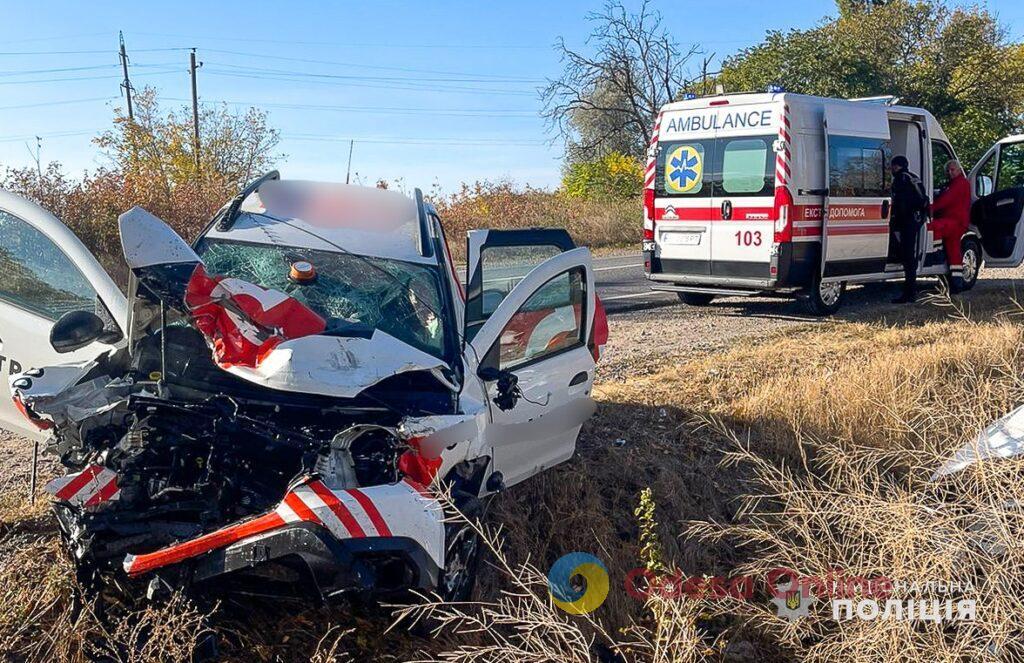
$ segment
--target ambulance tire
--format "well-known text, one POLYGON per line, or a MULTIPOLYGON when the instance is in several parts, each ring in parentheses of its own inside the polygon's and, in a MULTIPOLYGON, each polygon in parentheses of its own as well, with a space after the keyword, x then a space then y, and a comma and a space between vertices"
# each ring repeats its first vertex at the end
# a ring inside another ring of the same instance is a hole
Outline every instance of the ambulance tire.
POLYGON ((983 255, 981 246, 976 237, 970 236, 963 238, 961 246, 962 253, 963 275, 960 290, 965 291, 970 290, 976 283, 979 277, 982 266, 983 255))
POLYGON ((704 293, 684 292, 676 292, 677 295, 682 303, 692 306, 705 306, 709 305, 716 295, 704 293))
POLYGON ((807 311, 812 315, 819 317, 831 316, 838 311, 842 304, 845 293, 846 282, 821 284, 820 277, 816 276, 811 288, 806 294, 804 305, 807 311))

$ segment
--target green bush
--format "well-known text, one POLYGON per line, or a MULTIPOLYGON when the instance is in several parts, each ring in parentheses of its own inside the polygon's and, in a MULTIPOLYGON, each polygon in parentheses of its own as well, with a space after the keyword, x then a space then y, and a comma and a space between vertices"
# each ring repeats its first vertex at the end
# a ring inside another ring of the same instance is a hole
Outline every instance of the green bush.
POLYGON ((640 194, 643 183, 643 166, 636 158, 616 152, 612 152, 597 160, 572 163, 567 167, 562 183, 565 195, 571 198, 606 198, 623 199, 632 198, 640 194))

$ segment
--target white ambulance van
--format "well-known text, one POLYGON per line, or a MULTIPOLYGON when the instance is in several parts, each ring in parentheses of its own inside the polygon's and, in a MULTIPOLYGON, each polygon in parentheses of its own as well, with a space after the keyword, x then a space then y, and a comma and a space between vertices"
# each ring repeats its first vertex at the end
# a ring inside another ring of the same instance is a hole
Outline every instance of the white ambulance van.
MULTIPOLYGON (((691 99, 666 105, 656 120, 645 176, 644 207, 644 253, 646 274, 654 289, 675 291, 684 303, 705 306, 715 297, 773 293, 803 297, 812 313, 827 316, 840 308, 846 285, 904 277, 890 223, 891 156, 904 154, 932 197, 946 184, 945 163, 956 156, 940 125, 927 110, 893 104, 893 98, 843 100, 779 92, 724 95, 691 99)), ((965 288, 973 287, 983 261, 990 266, 1014 267, 1024 259, 1024 241, 1019 241, 1024 203, 1024 142, 1006 139, 992 148, 969 176, 975 196, 971 227, 962 240, 965 288)), ((926 224, 919 235, 920 276, 943 276, 948 272, 944 252, 926 224)))

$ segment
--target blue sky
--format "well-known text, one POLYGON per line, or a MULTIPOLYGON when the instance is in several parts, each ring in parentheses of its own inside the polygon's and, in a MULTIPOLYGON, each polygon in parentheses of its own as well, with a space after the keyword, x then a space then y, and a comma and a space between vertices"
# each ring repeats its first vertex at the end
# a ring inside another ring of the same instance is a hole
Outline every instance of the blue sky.
MULTIPOLYGON (((282 132, 280 169, 285 177, 343 181, 350 138, 355 140, 353 170, 363 182, 403 179, 407 186, 456 188, 460 182, 505 177, 536 186, 556 186, 560 175, 561 146, 553 143, 539 114, 538 87, 562 67, 552 45, 560 35, 572 46, 581 47, 591 28, 584 17, 601 2, 531 0, 514 3, 456 2, 197 2, 133 3, 95 1, 6 3, 0 35, 0 168, 35 165, 25 143, 35 149, 35 135, 42 136, 42 161, 59 160, 73 173, 103 165, 105 160, 90 139, 109 124, 113 107, 121 104, 117 33, 124 30, 135 88, 154 85, 166 104, 184 105, 190 97, 186 47, 197 47, 200 61, 199 90, 203 102, 233 102, 232 107, 259 106, 269 111, 271 123, 282 132)), ((759 41, 767 30, 808 27, 835 10, 832 2, 797 0, 781 4, 760 1, 674 2, 653 0, 668 28, 682 44, 698 43, 717 59, 759 41)), ((1024 2, 995 0, 989 3, 1018 38, 1024 30, 1024 2)))

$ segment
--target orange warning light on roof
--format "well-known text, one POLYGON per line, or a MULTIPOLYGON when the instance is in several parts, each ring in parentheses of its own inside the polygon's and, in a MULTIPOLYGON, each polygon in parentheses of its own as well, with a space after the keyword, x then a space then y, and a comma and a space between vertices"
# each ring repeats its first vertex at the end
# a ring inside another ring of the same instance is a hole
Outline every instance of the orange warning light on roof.
POLYGON ((298 261, 291 264, 289 278, 293 281, 299 283, 307 283, 313 281, 316 277, 316 271, 311 263, 304 261, 298 261))

